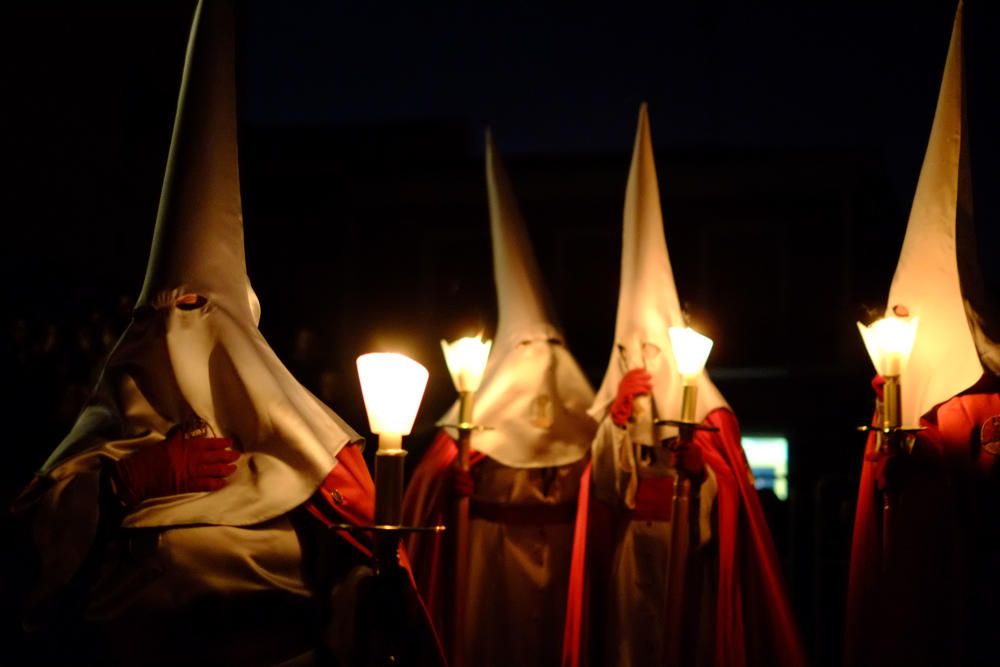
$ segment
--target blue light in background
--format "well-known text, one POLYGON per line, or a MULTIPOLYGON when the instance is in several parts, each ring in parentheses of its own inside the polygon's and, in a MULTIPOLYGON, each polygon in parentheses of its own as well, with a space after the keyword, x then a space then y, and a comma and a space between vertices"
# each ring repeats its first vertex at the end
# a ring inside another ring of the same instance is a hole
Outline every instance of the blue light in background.
POLYGON ((760 489, 772 489, 776 496, 783 501, 788 497, 788 443, 787 438, 780 436, 751 436, 743 435, 742 444, 755 479, 755 488, 760 489))

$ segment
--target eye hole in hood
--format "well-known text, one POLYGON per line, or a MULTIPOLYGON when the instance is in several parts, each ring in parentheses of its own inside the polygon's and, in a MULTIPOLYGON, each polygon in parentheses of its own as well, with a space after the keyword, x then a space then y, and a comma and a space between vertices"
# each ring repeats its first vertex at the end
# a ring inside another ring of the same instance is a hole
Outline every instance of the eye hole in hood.
POLYGON ((654 343, 646 342, 642 342, 642 355, 644 359, 649 360, 656 359, 660 355, 661 351, 660 347, 654 343))
POLYGON ((185 310, 197 310, 203 307, 207 302, 207 298, 202 295, 193 293, 189 293, 180 296, 175 300, 175 305, 178 309, 185 310))

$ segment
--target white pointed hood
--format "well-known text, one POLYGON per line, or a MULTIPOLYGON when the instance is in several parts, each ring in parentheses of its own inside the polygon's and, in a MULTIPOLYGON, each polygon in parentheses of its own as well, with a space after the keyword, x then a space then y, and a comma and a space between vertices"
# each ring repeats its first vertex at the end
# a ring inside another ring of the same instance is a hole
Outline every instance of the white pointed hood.
POLYGON ((227 2, 210 2, 196 8, 189 39, 171 142, 147 271, 137 307, 147 306, 166 290, 200 294, 224 301, 233 309, 249 306, 253 315, 260 318, 246 270, 238 159, 234 60, 235 52, 232 8, 227 2))
POLYGON ((243 454, 225 489, 209 493, 194 493, 147 500, 125 519, 126 526, 155 526, 202 523, 247 526, 279 515, 306 501, 336 463, 336 453, 359 436, 293 378, 257 329, 259 313, 245 268, 236 132, 233 8, 226 0, 204 0, 195 8, 171 145, 147 273, 133 320, 106 363, 97 390, 69 435, 49 458, 41 472, 57 479, 98 464, 101 458, 119 459, 140 447, 161 441, 170 429, 198 417, 217 435, 234 438, 243 454))
MULTIPOLYGON (((685 327, 666 245, 647 109, 645 103, 640 107, 639 119, 625 197, 620 288, 615 331, 615 341, 607 371, 590 412, 595 419, 604 419, 615 397, 622 377, 629 370, 645 366, 653 376, 653 402, 656 416, 663 419, 679 419, 683 383, 675 362, 668 332, 671 326, 685 327), (642 346, 653 344, 661 351, 653 359, 645 360, 642 346)), ((700 421, 713 409, 727 404, 704 371, 700 376, 696 418, 700 421)))
MULTIPOLYGON (((486 169, 495 280, 498 306, 498 327, 483 379, 475 397, 473 422, 490 428, 473 434, 473 447, 505 465, 523 468, 558 466, 576 462, 587 454, 596 426, 586 412, 593 399, 593 391, 576 361, 566 348, 545 297, 534 253, 506 174, 490 134, 486 133, 486 169)), ((458 407, 457 402, 440 422, 447 425, 457 423, 458 407)))
POLYGON ((950 398, 977 382, 983 371, 965 309, 960 281, 956 234, 963 138, 962 4, 957 11, 932 128, 912 207, 905 237, 888 297, 887 314, 902 305, 919 321, 914 347, 901 377, 903 424, 912 425, 937 404, 950 398))

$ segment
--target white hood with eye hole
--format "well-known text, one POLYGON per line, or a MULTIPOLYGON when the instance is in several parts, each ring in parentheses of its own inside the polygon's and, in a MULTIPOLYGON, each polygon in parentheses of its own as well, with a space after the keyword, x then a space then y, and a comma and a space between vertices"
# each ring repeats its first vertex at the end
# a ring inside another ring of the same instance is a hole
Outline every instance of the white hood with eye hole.
MULTIPOLYGON (((620 289, 615 329, 615 342, 607 370, 590 412, 592 418, 600 420, 606 416, 616 395, 622 378, 628 370, 645 367, 653 376, 653 403, 657 418, 679 419, 683 384, 674 358, 668 330, 671 326, 685 327, 666 245, 646 104, 641 107, 626 191, 623 227, 620 289), (660 351, 654 358, 645 359, 643 345, 655 345, 660 351)), ((700 421, 714 409, 728 405, 709 378, 706 371, 700 375, 696 419, 700 421)), ((674 433, 674 429, 665 429, 665 436, 674 433)))
MULTIPOLYGON (((481 385, 475 396, 473 422, 489 429, 472 434, 472 447, 505 465, 523 468, 551 467, 573 463, 587 455, 596 425, 586 412, 593 398, 593 390, 573 357, 564 345, 545 297, 538 268, 527 232, 507 177, 491 136, 487 130, 486 147, 486 170, 495 278, 498 306, 498 328, 481 385)), ((458 420, 457 402, 441 420, 440 424, 455 424, 458 420)))
MULTIPOLYGON (((956 239, 959 208, 961 165, 963 159, 963 120, 962 7, 960 3, 956 14, 932 128, 912 205, 906 233, 887 302, 887 315, 898 306, 903 306, 920 319, 910 358, 901 376, 903 424, 912 425, 935 406, 975 384, 983 374, 983 368, 967 315, 960 272, 961 248, 956 239)), ((963 249, 975 254, 975 247, 963 249)))
POLYGON ((42 473, 57 479, 94 465, 101 457, 119 459, 140 447, 161 441, 173 427, 201 417, 216 435, 234 438, 243 454, 226 487, 211 493, 196 493, 146 500, 127 517, 124 525, 136 527, 189 524, 248 525, 275 517, 306 501, 334 466, 340 448, 361 438, 296 380, 276 356, 257 328, 261 309, 246 274, 237 156, 232 6, 227 2, 202 0, 195 11, 174 130, 148 268, 135 317, 107 361, 94 394, 72 430, 42 468, 42 473), (196 304, 177 304, 184 295, 200 295, 196 304))

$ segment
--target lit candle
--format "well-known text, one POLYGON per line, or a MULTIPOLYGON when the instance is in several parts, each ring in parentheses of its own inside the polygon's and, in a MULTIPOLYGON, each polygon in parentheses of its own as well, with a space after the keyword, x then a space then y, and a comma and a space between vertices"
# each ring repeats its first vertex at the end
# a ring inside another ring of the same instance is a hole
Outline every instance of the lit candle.
POLYGON ((884 377, 898 377, 902 372, 908 360, 914 344, 919 317, 906 318, 890 316, 878 320, 867 327, 858 322, 857 325, 876 371, 884 377))
POLYGON ((405 451, 402 447, 402 437, 410 433, 428 380, 428 372, 425 367, 403 355, 392 353, 373 353, 360 356, 356 361, 371 432, 379 436, 376 464, 375 485, 376 489, 375 522, 380 525, 399 525, 402 505, 405 451))
POLYGON ((713 345, 713 340, 688 327, 670 327, 669 332, 674 358, 684 383, 681 412, 681 420, 692 422, 696 417, 697 393, 697 379, 702 372, 713 345))
POLYGON ((882 416, 882 427, 886 429, 895 429, 902 425, 900 377, 909 359, 915 339, 918 322, 918 317, 907 318, 895 316, 887 316, 866 327, 859 322, 857 324, 870 357, 877 372, 884 378, 882 416))
POLYGON ((454 386, 459 393, 460 401, 459 424, 470 424, 472 420, 473 396, 481 384, 492 343, 490 340, 482 341, 481 334, 474 337, 465 337, 449 343, 442 340, 441 345, 454 386))

